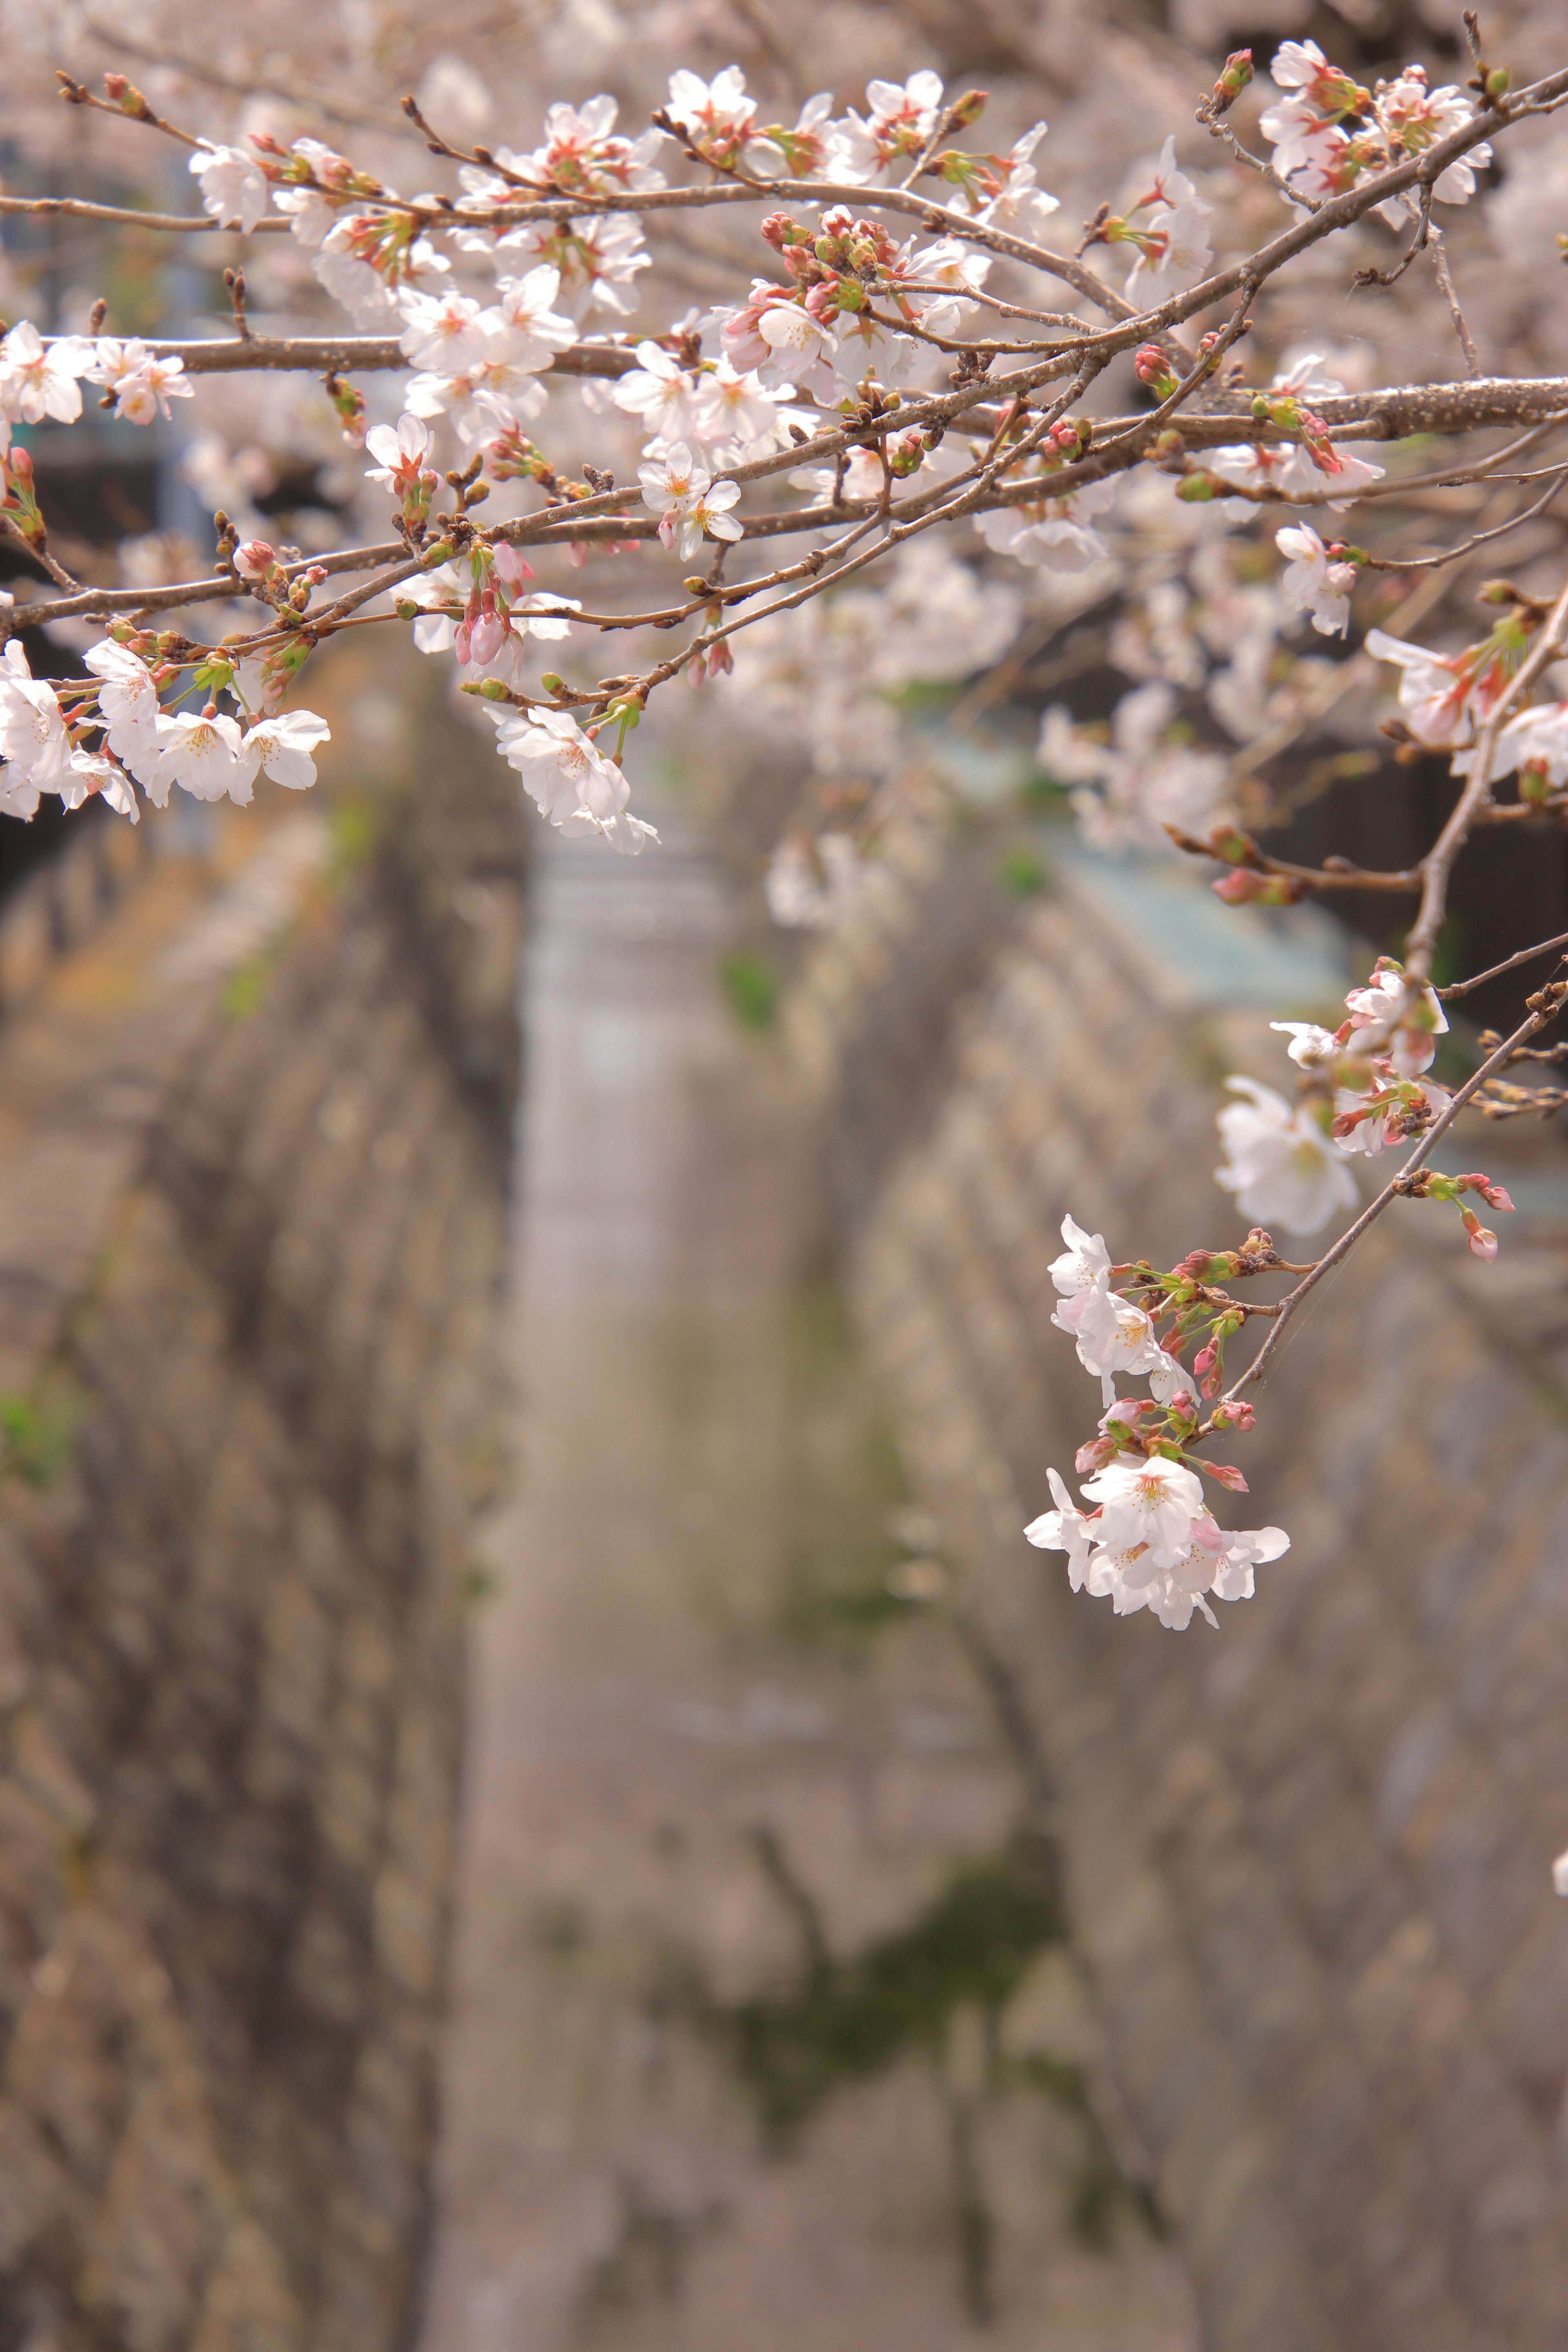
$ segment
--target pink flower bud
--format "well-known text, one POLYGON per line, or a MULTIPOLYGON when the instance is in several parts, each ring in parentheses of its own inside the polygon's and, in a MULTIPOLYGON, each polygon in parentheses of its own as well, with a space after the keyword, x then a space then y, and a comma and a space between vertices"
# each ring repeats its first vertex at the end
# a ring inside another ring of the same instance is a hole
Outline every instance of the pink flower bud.
POLYGON ((259 538, 241 543, 237 548, 235 556, 236 569, 241 578, 251 580, 263 578, 277 562, 275 551, 270 544, 259 538))
POLYGON ((1237 1467, 1205 1462, 1202 1466, 1215 1481, 1231 1492, 1243 1493, 1248 1492, 1247 1484, 1242 1472, 1237 1467))
POLYGON ((1499 1243, 1495 1233, 1480 1225, 1473 1212, 1461 1205, 1461 1213, 1467 1231, 1470 1252, 1488 1263, 1495 1260, 1499 1253, 1499 1243))
POLYGON ((505 620, 494 612, 483 613, 468 632, 469 652, 466 657, 482 666, 491 661, 500 652, 509 633, 505 620))
POLYGON ((710 678, 732 673, 733 664, 728 641, 721 640, 709 646, 707 660, 707 670, 710 678))
POLYGON ((467 666, 471 658, 469 625, 466 621, 459 624, 456 632, 454 647, 456 657, 459 665, 467 666))

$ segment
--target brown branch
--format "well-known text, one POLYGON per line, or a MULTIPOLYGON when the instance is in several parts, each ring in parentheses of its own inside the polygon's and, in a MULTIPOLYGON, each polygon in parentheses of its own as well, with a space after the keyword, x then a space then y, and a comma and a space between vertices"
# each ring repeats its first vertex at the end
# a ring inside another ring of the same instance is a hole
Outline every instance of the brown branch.
MULTIPOLYGON (((1541 955, 1558 950, 1568 949, 1568 932, 1519 951, 1503 961, 1462 982, 1436 989, 1434 993, 1445 1000, 1463 997, 1486 982, 1541 955)), ((1561 1050, 1553 1047, 1554 1054, 1561 1050)))

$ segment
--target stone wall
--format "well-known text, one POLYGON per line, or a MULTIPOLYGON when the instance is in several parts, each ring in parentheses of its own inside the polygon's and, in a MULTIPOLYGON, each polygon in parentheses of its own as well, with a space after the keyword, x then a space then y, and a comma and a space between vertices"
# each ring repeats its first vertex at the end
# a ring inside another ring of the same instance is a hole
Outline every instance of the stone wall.
POLYGON ((1568 1435, 1564 1429, 1563 1264, 1568 1192, 1555 1156, 1524 1170, 1498 1268, 1467 1259, 1452 1213, 1424 1207, 1382 1225, 1285 1349, 1243 1459, 1253 1489, 1237 1523, 1287 1525, 1294 1545, 1252 1601, 1180 1637, 1068 1591, 1062 1556, 1030 1552, 1019 1535, 1099 1408, 1067 1339, 1049 1326, 1058 1220, 1067 1207, 1123 1253, 1164 1254, 1233 1234, 1231 1204, 1210 1183, 1218 1075, 1239 1066, 1278 1081, 1282 1066, 1261 1014, 1321 1011, 1344 984, 1325 928, 1221 909, 1199 887, 1059 855, 1052 890, 1010 921, 993 901, 984 978, 952 1005, 941 1102, 872 1103, 858 1079, 891 1005, 912 1001, 946 867, 940 843, 912 833, 891 845, 887 887, 813 959, 789 1013, 793 1040, 837 1134, 858 1134, 874 1181, 837 1181, 848 1282, 898 1412, 910 1475, 941 1520, 966 1607, 1012 1674, 1054 1785, 1076 1930, 1094 1971, 1124 2093, 1194 2277, 1213 2352, 1531 2352, 1568 2343, 1568 2207, 1562 2105, 1568 2053, 1568 1912, 1551 1896, 1547 1865, 1568 1831, 1568 1435))
MULTIPOLYGON (((428 1018, 422 978, 436 954, 407 924, 412 895, 343 868, 320 820, 291 820, 267 835, 237 819, 205 866, 154 860, 79 952, 57 962, 0 1038, 0 1415, 8 1435, 0 1500, 0 2347, 5 2351, 383 2352, 406 2332, 424 2226, 460 1717, 469 1516, 493 1469, 491 1322, 503 1223, 495 1150, 507 1088, 452 1066, 428 1018)), ((500 827, 469 875, 448 851, 441 919, 465 886, 488 921, 457 920, 479 945, 516 917, 519 846, 500 827)), ((453 967, 516 1066, 509 954, 499 994, 456 949, 453 967)))

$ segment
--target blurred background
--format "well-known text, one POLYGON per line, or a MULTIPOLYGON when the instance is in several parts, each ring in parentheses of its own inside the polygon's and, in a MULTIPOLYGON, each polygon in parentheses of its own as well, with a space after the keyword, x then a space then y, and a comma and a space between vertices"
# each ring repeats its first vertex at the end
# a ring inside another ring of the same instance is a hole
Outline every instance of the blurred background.
MULTIPOLYGON (((1395 938, 1385 902, 1229 910, 1132 825, 1089 819, 1037 747, 1052 706, 1099 743, 1135 688, 1168 689, 1166 751, 1212 752, 1271 849, 1392 866, 1420 853, 1452 798, 1444 761, 1389 755, 1373 665, 1323 640, 1291 665, 1271 561, 1131 487, 1087 570, 1020 572, 974 541, 906 570, 889 606, 841 599, 801 649, 781 636, 639 730, 634 804, 664 839, 634 865, 546 830, 437 661, 369 628, 321 652, 307 696, 334 733, 314 795, 5 824, 0 853, 0 2352, 1197 2352, 1568 2345, 1568 1943, 1547 1871, 1567 1832, 1567 1176, 1554 1127, 1486 1140, 1520 1210, 1489 1268, 1413 1216, 1375 1239, 1283 1355, 1247 1466, 1256 1508, 1294 1548, 1217 1635, 1104 1619, 1020 1533, 1082 1433, 1081 1376, 1047 1323, 1061 1214, 1155 1259, 1233 1232, 1210 1178, 1224 1071, 1276 1078, 1269 1016, 1321 1014, 1395 938), (808 913, 780 925, 779 844, 801 845, 808 913)), ((988 89, 991 145, 1041 118, 1066 247, 1172 133, 1239 252, 1279 219, 1191 119, 1227 50, 1311 37, 1363 81, 1420 58, 1436 83, 1468 71, 1447 0, 907 0, 907 5, 519 0, 441 19, 398 0, 235 7, 2 0, 4 190, 188 212, 196 201, 178 151, 54 98, 54 73, 121 71, 209 138, 320 136, 399 187, 454 184, 400 130, 405 91, 454 139, 531 146, 547 100, 612 91, 634 136, 675 67, 742 65, 770 121, 830 79, 841 103, 924 66, 988 89)), ((56 553, 81 579, 156 586, 210 562, 213 511, 305 554, 384 534, 384 518, 318 383, 205 377, 169 424, 24 427, 56 553)), ((241 240, 6 215, 0 311, 60 332, 219 334, 241 240)), ((1488 366, 1563 371, 1568 150, 1547 123, 1510 146, 1448 248, 1488 366)), ((1463 373, 1429 283, 1351 298, 1352 268, 1398 249, 1374 223, 1283 288, 1259 367, 1315 349, 1350 386, 1463 373)), ((1439 976, 1568 926, 1561 830, 1507 827, 1464 867, 1439 976)), ((753 239, 730 212, 677 228, 616 330, 659 331, 750 278, 753 239)), ((290 238, 243 247, 252 323, 275 331, 339 324, 290 238)), ((1478 488, 1404 500, 1386 543, 1426 548, 1508 518, 1530 493, 1478 488)), ((1378 608, 1394 633, 1458 641, 1486 553, 1378 608)), ((1527 0, 1484 20, 1518 80, 1562 64, 1562 10, 1527 0)), ((636 465, 637 424, 565 388, 562 458, 636 465)), ((98 625, 24 625, 33 566, 0 549, 33 668, 71 673, 98 625)), ((1563 531, 1549 511, 1508 542, 1510 577, 1556 588, 1563 531)), ((1519 997, 1500 982, 1445 1048, 1450 1077, 1519 997)), ((605 551, 542 587, 614 599, 626 559, 605 551)))

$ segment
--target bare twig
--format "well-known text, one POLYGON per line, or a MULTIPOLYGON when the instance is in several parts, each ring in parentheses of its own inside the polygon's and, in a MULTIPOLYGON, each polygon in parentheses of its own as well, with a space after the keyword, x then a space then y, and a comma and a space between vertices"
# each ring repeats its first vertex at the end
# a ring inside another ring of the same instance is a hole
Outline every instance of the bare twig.
POLYGON ((1442 232, 1434 223, 1429 229, 1429 240, 1433 249, 1436 273, 1472 376, 1479 377, 1482 373, 1480 359, 1465 320, 1453 282, 1447 259, 1446 242, 1442 232))

